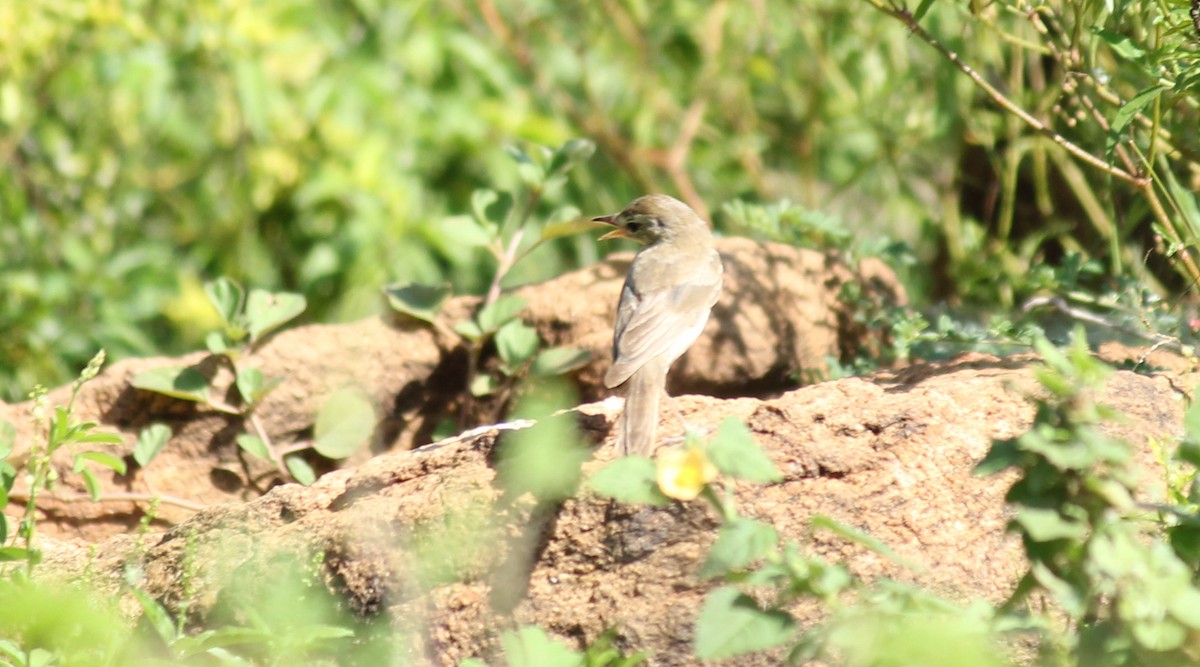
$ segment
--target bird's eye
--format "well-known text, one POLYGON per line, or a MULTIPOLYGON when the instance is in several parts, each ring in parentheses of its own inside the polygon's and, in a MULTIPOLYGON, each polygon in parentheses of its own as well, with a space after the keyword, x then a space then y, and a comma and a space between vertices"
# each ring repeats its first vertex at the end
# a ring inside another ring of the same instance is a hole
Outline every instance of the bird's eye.
POLYGON ((628 232, 632 233, 636 233, 640 227, 640 223, 632 221, 626 224, 626 228, 628 232))

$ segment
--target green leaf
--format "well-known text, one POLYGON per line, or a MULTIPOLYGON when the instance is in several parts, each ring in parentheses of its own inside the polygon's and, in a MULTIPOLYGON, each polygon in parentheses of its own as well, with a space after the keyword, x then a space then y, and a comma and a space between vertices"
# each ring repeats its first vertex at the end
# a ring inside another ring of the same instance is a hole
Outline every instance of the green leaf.
POLYGON ((118 434, 106 432, 95 432, 76 436, 72 438, 73 442, 83 444, 103 444, 118 445, 124 443, 124 438, 118 434))
POLYGON ((1129 37, 1106 29, 1094 28, 1091 31, 1098 36, 1104 41, 1110 45, 1114 52, 1123 57, 1130 60, 1137 60, 1142 58, 1145 54, 1144 50, 1133 42, 1129 37))
POLYGON ((1200 200, 1195 193, 1181 183, 1170 170, 1162 170, 1167 189, 1176 205, 1181 216, 1187 224, 1188 228, 1193 236, 1200 235, 1200 200))
POLYGON ((65 407, 60 406, 56 406, 54 410, 54 415, 50 432, 50 439, 53 445, 60 445, 66 440, 70 425, 70 416, 65 407))
POLYGON ((495 336, 495 341, 498 353, 505 366, 505 370, 510 374, 536 354, 541 341, 536 330, 517 320, 513 320, 500 327, 495 336))
POLYGON ((472 396, 479 397, 487 396, 496 392, 500 386, 498 380, 489 373, 485 372, 479 372, 472 379, 469 386, 469 390, 472 396))
POLYGON ((721 423, 716 434, 706 447, 710 461, 723 473, 752 482, 778 482, 783 478, 770 460, 756 444, 748 427, 735 418, 729 418, 721 423))
POLYGON ((159 453, 169 440, 172 435, 172 431, 169 426, 161 423, 154 423, 140 431, 133 453, 134 460, 143 468, 159 453))
POLYGON ((703 579, 719 576, 741 569, 753 562, 766 556, 775 550, 779 537, 777 532, 773 526, 746 518, 737 518, 721 526, 716 540, 709 552, 698 574, 703 579))
POLYGON ((649 458, 642 456, 626 456, 610 462, 591 476, 586 484, 598 494, 626 503, 640 503, 654 505, 667 505, 671 501, 658 488, 655 462, 649 458))
POLYGON ((452 240, 455 247, 466 249, 484 247, 491 243, 495 234, 483 223, 469 216, 462 215, 445 218, 442 222, 438 231, 448 240, 452 240))
POLYGON ((127 465, 124 459, 107 452, 95 451, 86 451, 77 454, 77 465, 80 460, 86 460, 91 461, 108 468, 123 476, 127 471, 127 465))
POLYGON ((143 372, 132 379, 131 384, 136 388, 155 392, 180 399, 204 403, 208 403, 208 386, 206 377, 195 369, 190 367, 160 367, 143 372))
POLYGON ((517 163, 517 172, 523 183, 532 189, 541 189, 544 183, 546 175, 544 168, 540 165, 530 162, 517 163))
POLYGON ((1014 520, 1030 538, 1037 542, 1046 542, 1059 539, 1083 540, 1087 535, 1088 529, 1086 523, 1074 521, 1069 521, 1060 515, 1056 510, 1027 507, 1022 507, 1014 520))
POLYGON ((483 332, 478 325, 473 321, 464 321, 454 325, 454 330, 464 338, 472 342, 479 342, 483 337, 483 332))
POLYGON ((543 350, 539 353, 530 368, 530 373, 535 376, 554 376, 561 375, 586 365, 590 358, 590 352, 584 349, 563 347, 556 347, 543 350))
POLYGON ((302 313, 306 307, 306 300, 303 295, 292 293, 272 293, 259 289, 252 289, 249 294, 246 309, 246 316, 251 340, 255 341, 302 313))
POLYGON ((207 350, 214 355, 227 355, 232 350, 231 343, 227 337, 222 332, 216 331, 212 331, 207 334, 205 338, 205 345, 207 350))
POLYGON ((713 660, 727 658, 780 646, 792 638, 796 629, 794 620, 786 613, 775 610, 768 611, 760 609, 752 598, 742 594, 734 587, 721 587, 710 592, 695 625, 694 642, 696 656, 703 660, 713 660))
POLYGON ((387 286, 384 291, 390 307, 394 310, 419 320, 431 323, 435 321, 445 300, 451 293, 451 288, 449 284, 437 285, 429 285, 417 283, 406 283, 387 286))
POLYGON ((899 555, 884 542, 868 534, 853 527, 823 515, 815 515, 810 518, 810 524, 813 528, 824 529, 862 546, 914 572, 920 572, 923 568, 899 555))
POLYGON ((507 632, 501 635, 501 641, 509 667, 583 667, 583 654, 572 650, 559 641, 550 638, 544 630, 535 626, 525 626, 514 632, 507 632))
POLYGON ((1010 467, 1017 465, 1023 455, 1018 445, 1016 438, 1000 441, 994 441, 985 458, 976 465, 973 471, 975 475, 985 476, 997 473, 1010 467))
POLYGON ((131 586, 126 589, 132 592, 143 612, 144 618, 166 645, 170 646, 173 642, 177 635, 175 624, 164 607, 147 592, 136 586, 131 586))
POLYGON ((376 415, 371 402, 359 392, 354 390, 341 390, 334 393, 327 398, 317 415, 314 427, 315 442, 312 447, 323 456, 333 459, 346 458, 367 444, 376 426, 376 415))
POLYGON ((498 230, 506 223, 512 211, 514 203, 512 194, 508 192, 499 192, 489 189, 480 189, 473 192, 471 199, 472 214, 477 222, 482 225, 487 234, 484 244, 489 243, 494 240, 498 230))
POLYGON ((1140 91, 1117 111, 1111 125, 1111 132, 1120 133, 1136 116, 1140 111, 1152 103, 1166 90, 1166 86, 1156 85, 1140 91))
POLYGON ((243 401, 248 405, 252 406, 257 404, 269 389, 274 388, 279 382, 267 383, 264 375, 259 369, 251 368, 245 368, 238 372, 236 379, 236 385, 243 401))
POLYGON ((316 475, 314 470, 305 459, 298 455, 293 454, 285 457, 284 461, 287 469, 296 481, 308 487, 316 481, 316 475))
POLYGON ((16 437, 16 430, 15 425, 8 421, 4 420, 0 420, 0 459, 5 458, 14 448, 16 437))
POLYGON ((236 438, 236 442, 241 449, 254 456, 267 460, 271 460, 271 453, 265 442, 257 436, 247 433, 241 433, 236 438))
POLYGON ((0 562, 23 561, 29 559, 30 551, 21 547, 0 547, 0 562))
POLYGON ((933 0, 922 0, 912 15, 913 22, 919 23, 923 18, 933 3, 933 0))
POLYGON ((501 326, 515 318, 527 305, 525 300, 517 296, 507 295, 499 298, 481 309, 475 319, 481 331, 485 334, 491 334, 497 331, 501 326))
POLYGON ((612 230, 611 226, 603 223, 599 223, 584 219, 575 219, 547 224, 541 228, 539 240, 544 242, 555 239, 603 229, 612 230))
POLYGON ((555 174, 565 173, 580 163, 586 161, 594 154, 596 147, 595 143, 587 139, 580 139, 576 138, 568 141, 561 145, 554 153, 549 164, 549 172, 555 174))
POLYGON ((266 143, 270 136, 271 123, 269 119, 268 105, 268 80, 264 70, 262 61, 252 58, 235 58, 232 62, 233 77, 236 91, 240 116, 246 127, 256 141, 266 143))
POLYGON ((101 487, 99 481, 94 472, 90 468, 84 467, 78 471, 83 479, 86 489, 91 500, 95 502, 99 500, 101 495, 101 487))
POLYGON ((243 304, 244 294, 243 288, 235 282, 225 277, 222 277, 204 284, 204 291, 227 327, 231 327, 237 320, 243 304))

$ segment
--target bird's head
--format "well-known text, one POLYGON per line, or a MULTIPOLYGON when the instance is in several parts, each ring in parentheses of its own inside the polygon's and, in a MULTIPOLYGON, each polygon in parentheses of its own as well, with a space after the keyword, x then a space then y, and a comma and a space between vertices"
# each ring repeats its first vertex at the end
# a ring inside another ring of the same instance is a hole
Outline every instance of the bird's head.
POLYGON ((616 238, 631 238, 647 245, 688 234, 702 232, 708 235, 708 226, 689 206, 670 196, 659 194, 651 194, 636 199, 623 210, 616 214, 594 218, 593 221, 612 225, 614 229, 602 236, 601 240, 616 238))

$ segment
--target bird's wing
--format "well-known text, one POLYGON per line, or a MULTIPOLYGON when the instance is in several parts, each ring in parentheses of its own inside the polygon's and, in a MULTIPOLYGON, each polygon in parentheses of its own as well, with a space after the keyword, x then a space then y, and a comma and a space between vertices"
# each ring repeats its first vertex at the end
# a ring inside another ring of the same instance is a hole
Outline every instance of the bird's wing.
POLYGON ((650 360, 662 357, 669 364, 684 353, 699 335, 720 292, 721 278, 719 267, 699 282, 688 282, 666 289, 637 294, 626 284, 619 303, 613 351, 614 363, 606 375, 605 384, 610 388, 620 385, 650 360))

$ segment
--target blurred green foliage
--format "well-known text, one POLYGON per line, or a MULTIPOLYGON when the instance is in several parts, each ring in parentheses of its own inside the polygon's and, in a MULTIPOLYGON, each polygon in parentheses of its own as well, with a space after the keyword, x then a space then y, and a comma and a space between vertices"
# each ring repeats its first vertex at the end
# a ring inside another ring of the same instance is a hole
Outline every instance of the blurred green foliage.
MULTIPOLYGON (((1101 260, 1097 290, 1118 275, 1138 275, 1163 294, 1189 289, 1198 220, 1197 43, 1186 1, 914 2, 923 32, 914 37, 907 14, 881 2, 763 0, 756 3, 622 0, 569 4, 532 0, 422 2, 365 0, 198 0, 188 3, 112 0, 69 3, 29 0, 0 4, 0 248, 0 397, 14 401, 36 382, 62 383, 101 346, 117 357, 197 349, 219 320, 203 296, 203 281, 223 275, 258 289, 299 292, 308 298, 307 321, 360 318, 381 308, 379 286, 394 282, 452 283, 457 290, 480 292, 495 273, 495 258, 464 246, 446 221, 471 210, 471 193, 521 182, 504 147, 528 142, 556 147, 574 136, 595 140, 598 154, 539 206, 548 212, 569 203, 585 213, 608 212, 648 190, 675 193, 726 225, 728 202, 792 200, 833 239, 824 221, 839 221, 858 237, 884 235, 907 242, 927 269, 908 276, 916 296, 1007 307, 1045 286, 1040 270, 1070 252, 1101 260), (1035 129, 1001 106, 921 35, 942 44, 1046 128, 1035 129), (1073 157, 1051 133, 1139 180, 1128 182, 1073 157)), ((591 238, 556 239, 507 276, 507 285, 541 279, 598 256, 591 238)))

